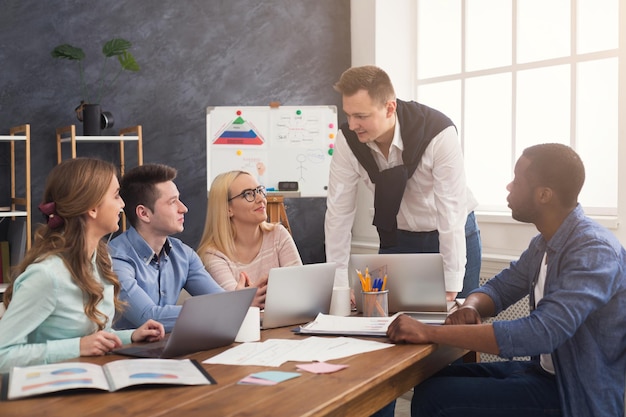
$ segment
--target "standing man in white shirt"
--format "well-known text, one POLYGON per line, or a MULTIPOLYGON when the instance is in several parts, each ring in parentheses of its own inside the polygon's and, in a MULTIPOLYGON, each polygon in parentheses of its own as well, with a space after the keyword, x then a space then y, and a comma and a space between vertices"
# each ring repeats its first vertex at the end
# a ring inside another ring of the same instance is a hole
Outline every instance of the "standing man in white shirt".
MULTIPOLYGON (((446 298, 450 301, 478 287, 481 257, 480 235, 473 211, 478 204, 466 184, 463 157, 455 126, 451 120, 441 112, 416 102, 405 102, 397 99, 389 76, 380 68, 373 66, 353 67, 344 72, 334 88, 343 95, 343 110, 347 118, 338 133, 331 163, 325 222, 326 261, 338 263, 335 286, 348 286, 348 266, 351 244, 351 232, 356 212, 358 183, 362 182, 373 192, 375 213, 373 223, 377 228, 380 239, 379 253, 432 253, 439 252, 443 255, 446 287, 446 298)), ((395 401, 375 413, 377 417, 394 415, 395 401)))
POLYGON ((481 256, 480 235, 473 211, 478 204, 466 184, 462 151, 453 122, 441 112, 414 101, 406 102, 396 99, 394 88, 387 74, 380 68, 373 66, 353 67, 344 72, 334 88, 343 95, 343 110, 348 120, 339 130, 331 163, 325 227, 326 255, 329 262, 337 262, 339 266, 335 285, 347 285, 347 269, 351 245, 351 233, 356 211, 358 182, 363 182, 374 194, 374 222, 380 238, 380 253, 405 253, 438 252, 443 254, 447 297, 448 301, 463 296, 478 286, 481 256))

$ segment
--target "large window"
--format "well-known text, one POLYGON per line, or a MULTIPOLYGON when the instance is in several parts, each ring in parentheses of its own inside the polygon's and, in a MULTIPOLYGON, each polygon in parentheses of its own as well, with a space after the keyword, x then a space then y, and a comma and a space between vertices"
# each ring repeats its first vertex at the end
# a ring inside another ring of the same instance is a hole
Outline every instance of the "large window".
POLYGON ((580 200, 588 214, 613 215, 617 213, 617 190, 619 11, 619 0, 417 0, 417 99, 424 104, 440 109, 456 122, 464 152, 469 185, 479 201, 481 210, 506 212, 506 185, 512 179, 514 164, 524 148, 537 143, 554 142, 568 144, 578 151, 586 165, 587 177, 580 200))

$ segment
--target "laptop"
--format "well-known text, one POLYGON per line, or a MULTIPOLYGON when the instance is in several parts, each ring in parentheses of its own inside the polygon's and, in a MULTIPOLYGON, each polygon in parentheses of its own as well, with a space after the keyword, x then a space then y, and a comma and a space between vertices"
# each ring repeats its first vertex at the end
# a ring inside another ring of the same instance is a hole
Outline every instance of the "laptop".
POLYGON ((328 314, 333 290, 336 263, 317 263, 297 266, 274 268, 269 271, 265 305, 262 317, 262 328, 267 329, 305 323, 311 321, 320 313, 328 314))
POLYGON ((350 257, 349 274, 351 286, 354 291, 357 310, 362 312, 362 286, 356 270, 360 271, 364 275, 367 268, 372 279, 387 277, 386 287, 389 291, 388 304, 389 313, 403 312, 423 322, 437 324, 443 323, 448 313, 448 305, 446 298, 443 259, 441 253, 410 253, 406 254, 352 254, 350 257))
POLYGON ((218 347, 226 346, 233 343, 256 293, 256 288, 246 288, 240 290, 190 297, 185 300, 179 315, 170 334, 164 339, 158 342, 119 348, 112 352, 116 354, 147 358, 172 358, 218 347))

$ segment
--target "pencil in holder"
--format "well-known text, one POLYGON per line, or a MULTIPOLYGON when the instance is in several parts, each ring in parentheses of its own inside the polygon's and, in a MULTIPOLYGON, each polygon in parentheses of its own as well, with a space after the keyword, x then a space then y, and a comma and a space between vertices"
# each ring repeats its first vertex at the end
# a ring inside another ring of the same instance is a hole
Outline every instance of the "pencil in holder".
POLYGON ((362 294, 363 316, 368 317, 388 317, 388 290, 384 290, 382 291, 369 292, 363 291, 362 294))

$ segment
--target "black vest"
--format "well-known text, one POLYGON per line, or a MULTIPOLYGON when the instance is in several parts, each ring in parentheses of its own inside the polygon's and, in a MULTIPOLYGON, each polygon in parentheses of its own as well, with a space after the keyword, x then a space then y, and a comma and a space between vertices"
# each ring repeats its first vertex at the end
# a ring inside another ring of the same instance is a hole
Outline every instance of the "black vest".
POLYGON ((342 124, 341 129, 349 146, 359 162, 366 170, 372 182, 376 184, 374 198, 375 213, 373 223, 377 229, 382 249, 396 245, 397 216, 408 178, 413 175, 427 147, 432 139, 447 127, 454 126, 453 122, 445 115, 437 110, 413 101, 405 102, 397 99, 397 108, 396 112, 404 147, 402 154, 403 164, 380 172, 371 151, 366 144, 360 142, 356 134, 350 130, 347 123, 342 124))

